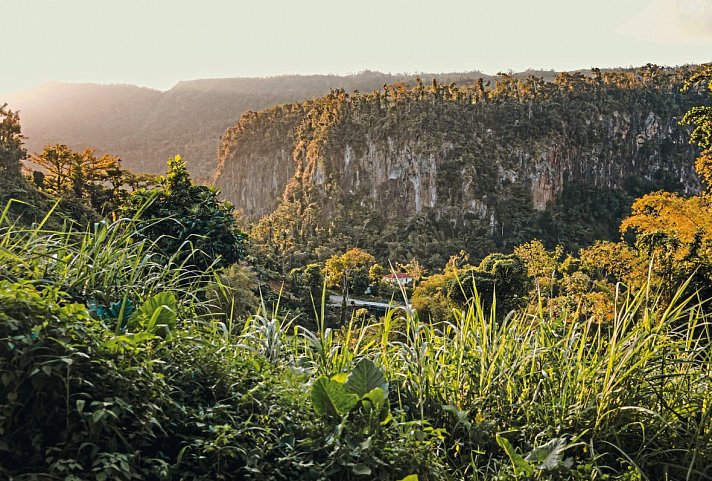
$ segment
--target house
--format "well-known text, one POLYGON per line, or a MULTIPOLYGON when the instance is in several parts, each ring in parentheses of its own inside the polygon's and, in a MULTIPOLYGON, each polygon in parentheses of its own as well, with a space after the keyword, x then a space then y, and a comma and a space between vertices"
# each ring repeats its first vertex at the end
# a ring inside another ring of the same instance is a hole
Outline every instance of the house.
POLYGON ((393 273, 383 277, 383 281, 394 285, 398 285, 407 286, 413 284, 414 278, 410 274, 404 273, 393 273))

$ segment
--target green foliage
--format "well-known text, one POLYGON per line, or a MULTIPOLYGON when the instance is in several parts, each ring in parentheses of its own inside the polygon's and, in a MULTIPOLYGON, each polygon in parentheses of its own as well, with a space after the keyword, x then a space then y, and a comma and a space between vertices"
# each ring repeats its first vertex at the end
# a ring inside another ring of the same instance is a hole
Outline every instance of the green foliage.
POLYGON ((185 165, 179 155, 169 161, 169 170, 163 186, 152 190, 141 189, 131 194, 121 211, 125 216, 138 220, 137 235, 155 242, 158 249, 166 261, 176 262, 180 265, 193 266, 205 271, 211 265, 222 267, 235 263, 244 257, 245 235, 236 227, 233 205, 219 201, 217 190, 204 186, 194 185, 188 175, 185 165), (190 255, 175 256, 175 252, 182 252, 190 255))
POLYGON ((302 283, 309 291, 312 296, 320 292, 324 284, 324 277, 322 273, 321 265, 312 263, 305 266, 302 276, 302 283))
POLYGON ((316 381, 312 387, 311 395, 312 403, 317 414, 324 416, 343 416, 348 414, 357 405, 360 400, 359 396, 348 391, 343 383, 324 377, 316 381))
POLYGON ((0 418, 0 472, 19 467, 32 467, 53 475, 95 480, 114 479, 128 480, 140 471, 148 472, 157 467, 151 455, 140 461, 136 454, 136 449, 149 451, 167 418, 164 410, 169 408, 157 395, 164 387, 161 377, 150 364, 134 358, 107 354, 104 347, 109 334, 102 324, 92 319, 83 305, 66 303, 61 293, 51 289, 39 291, 30 284, 0 281, 0 303, 2 307, 2 331, 0 335, 1 368, 4 393, 0 418))
MULTIPOLYGON (((709 181, 712 177, 710 166, 710 157, 712 145, 712 107, 695 107, 688 111, 682 122, 697 124, 690 140, 705 149, 698 158, 695 167, 699 176, 708 186, 699 195, 686 197, 670 192, 657 192, 640 197, 633 203, 631 215, 622 222, 619 230, 631 240, 639 261, 649 267, 646 272, 639 268, 630 273, 633 282, 641 285, 647 278, 659 288, 667 299, 671 298, 680 284, 687 280, 690 293, 696 293, 706 299, 712 295, 712 192, 709 181)), ((712 64, 704 64, 686 83, 686 90, 695 85, 707 91, 706 101, 712 91, 712 64)))
POLYGON ((354 368, 349 374, 344 385, 347 390, 362 397, 363 398, 375 389, 380 388, 384 393, 388 391, 388 384, 382 372, 373 362, 365 358, 360 360, 354 368))
POLYGON ((318 414, 328 416, 344 416, 348 414, 356 407, 360 405, 368 412, 374 411, 380 415, 387 412, 388 401, 387 400, 388 384, 381 370, 371 361, 365 358, 356 365, 343 382, 340 380, 344 377, 340 374, 331 378, 322 377, 317 380, 312 387, 311 395, 314 408, 318 414))
POLYGON ((135 174, 121 168, 121 159, 108 153, 98 157, 94 149, 87 149, 82 152, 75 151, 63 144, 45 146, 40 154, 32 156, 32 161, 43 168, 45 172, 33 171, 31 177, 36 186, 42 190, 58 197, 66 202, 77 201, 85 203, 88 207, 106 216, 114 212, 128 195, 127 186, 135 190, 141 185, 150 185, 155 177, 144 174, 135 174))
POLYGON ((26 157, 27 153, 23 146, 23 137, 21 134, 21 130, 18 113, 7 109, 7 104, 3 104, 0 108, 0 174, 15 177, 19 176, 21 168, 20 162, 26 157))
MULTIPOLYGON (((703 149, 708 150, 712 149, 712 106, 695 106, 686 113, 681 122, 685 124, 696 124, 689 141, 697 143, 703 149)), ((700 65, 685 83, 685 91, 695 87, 712 93, 712 63, 700 65)))
POLYGON ((525 457, 518 453, 507 439, 498 433, 496 436, 496 441, 504 450, 512 463, 515 477, 531 477, 537 472, 548 471, 548 472, 561 470, 568 473, 573 464, 573 458, 568 458, 564 459, 564 451, 569 447, 566 442, 566 438, 554 438, 546 443, 531 450, 525 457))
MULTIPOLYGON (((484 297, 466 299, 464 307, 426 323, 406 312, 387 314, 380 324, 349 323, 339 330, 326 329, 322 319, 313 333, 277 315, 252 316, 240 332, 214 320, 203 297, 218 273, 211 270, 198 279, 192 271, 151 261, 154 247, 120 222, 79 233, 5 227, 0 239, 0 475, 6 480, 26 477, 98 480, 215 479, 385 479, 515 479, 527 476, 550 480, 603 478, 614 479, 705 479, 712 465, 709 359, 708 315, 704 304, 678 295, 666 303, 651 290, 620 292, 608 325, 580 315, 576 307, 544 308, 497 318, 488 315, 484 297), (170 335, 162 336, 158 324, 170 327, 170 335)), ((472 268, 463 256, 453 259, 442 276, 452 279, 473 268, 497 280, 498 273, 527 273, 525 264, 513 256, 496 255, 472 268)), ((557 277, 582 272, 557 267, 557 277)))
POLYGON ((213 312, 224 315, 227 320, 243 319, 254 313, 260 302, 254 292, 257 288, 257 281, 254 273, 250 267, 238 264, 233 264, 219 271, 217 281, 208 294, 209 303, 213 305, 213 312))
POLYGON ((503 448, 513 465, 515 476, 520 475, 530 476, 534 474, 534 469, 529 462, 525 460, 523 456, 517 452, 508 440, 504 437, 497 434, 496 439, 498 444, 503 448))
POLYGON ((313 308, 312 300, 316 303, 320 297, 325 284, 325 280, 323 272, 323 267, 319 264, 315 263, 311 263, 302 268, 296 268, 291 271, 290 275, 293 286, 298 293, 300 298, 305 302, 308 309, 313 308))
POLYGON ((340 324, 345 324, 347 298, 352 291, 356 295, 363 295, 370 284, 369 277, 371 267, 375 262, 375 258, 367 252, 359 248, 353 248, 341 254, 335 254, 325 261, 323 270, 326 286, 339 289, 342 297, 341 306, 341 317, 340 324))
POLYGON ((284 105, 244 117, 225 139, 217 181, 228 199, 252 198, 256 201, 244 209, 249 218, 257 221, 251 239, 282 262, 285 272, 308 262, 324 261, 348 244, 369 250, 380 263, 415 258, 427 269, 437 269, 463 247, 478 259, 494 251, 505 251, 537 237, 549 248, 559 244, 571 253, 596 241, 618 239, 618 227, 636 197, 660 189, 693 192, 701 187, 688 162, 697 150, 684 142, 690 130, 676 121, 702 98, 697 91, 679 92, 694 67, 670 68, 647 66, 637 71, 595 71, 562 75, 550 81, 531 76, 498 75, 489 87, 483 84, 388 85, 371 93, 348 93, 339 89, 324 97, 299 104, 284 105), (255 168, 253 159, 269 157, 273 169, 255 168))
POLYGON ((133 326, 137 326, 144 330, 153 334, 162 333, 165 338, 176 327, 178 303, 173 293, 169 292, 161 292, 146 300, 135 311, 129 319, 129 329, 133 326))
POLYGON ((465 307, 470 302, 482 303, 487 314, 502 317, 506 315, 512 310, 526 305, 527 298, 532 282, 527 273, 527 267, 523 259, 516 254, 506 255, 497 253, 486 256, 477 267, 467 264, 455 265, 454 257, 441 275, 430 276, 413 290, 413 306, 424 318, 437 319, 448 318, 453 309, 465 307))
POLYGON ((505 315, 511 310, 524 305, 530 284, 523 261, 519 256, 515 255, 492 254, 483 259, 478 268, 472 268, 463 270, 456 279, 457 285, 450 286, 454 299, 463 303, 467 300, 478 297, 482 299, 485 305, 490 306, 494 310, 496 306, 492 303, 496 296, 499 304, 496 308, 500 316, 505 315))
POLYGON ((22 168, 21 161, 27 157, 27 153, 23 143, 25 139, 21 132, 19 114, 6 108, 6 104, 0 106, 0 203, 3 207, 3 219, 12 222, 18 222, 29 225, 35 222, 44 222, 56 228, 66 221, 76 221, 84 225, 95 220, 94 213, 89 209, 81 205, 74 205, 70 202, 60 202, 58 206, 56 199, 37 191, 37 189, 21 175, 22 168), (44 217, 49 213, 54 213, 48 220, 44 217))
MULTIPOLYGON (((402 450, 384 445, 381 451, 377 447, 396 432, 402 437, 413 424, 395 420, 392 416, 388 399, 388 384, 382 371, 369 358, 362 358, 348 374, 342 372, 331 377, 321 377, 312 384, 311 399, 315 411, 333 430, 327 445, 333 449, 331 455, 334 459, 335 465, 329 475, 343 479, 362 476, 371 476, 377 479, 394 479, 392 475, 407 469, 416 469, 420 466, 417 460, 405 460, 408 450, 402 450)), ((438 437, 426 431, 419 431, 422 440, 416 449, 420 450, 435 446, 438 437)), ((401 442, 413 442, 407 438, 401 438, 401 442)))
MULTIPOLYGON (((363 291, 368 284, 370 268, 374 264, 375 260, 373 256, 364 250, 357 248, 353 248, 343 253, 331 257, 326 261, 323 271, 328 286, 340 288, 344 286, 351 286, 358 291, 363 291)), ((348 290, 348 287, 343 290, 348 290)))

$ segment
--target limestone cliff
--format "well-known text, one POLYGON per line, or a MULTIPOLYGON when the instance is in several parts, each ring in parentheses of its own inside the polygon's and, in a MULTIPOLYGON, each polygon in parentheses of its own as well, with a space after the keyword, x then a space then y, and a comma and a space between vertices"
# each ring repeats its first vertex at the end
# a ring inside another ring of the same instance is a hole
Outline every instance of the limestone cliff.
POLYGON ((634 73, 600 76, 562 76, 553 83, 534 78, 520 80, 504 75, 493 87, 442 85, 408 87, 400 84, 366 95, 335 91, 322 99, 280 107, 243 117, 237 126, 227 132, 219 154, 216 184, 252 221, 264 217, 256 235, 310 257, 318 246, 337 248, 342 244, 361 245, 383 257, 434 256, 433 264, 464 247, 477 254, 537 237, 574 248, 596 239, 616 236, 616 226, 636 195, 662 188, 691 194, 701 187, 693 169, 694 150, 687 142, 689 131, 676 123, 686 110, 700 100, 695 92, 681 94, 678 89, 685 72, 668 70, 658 74, 655 81, 634 73))
MULTIPOLYGON (((7 102, 12 110, 20 110, 24 133, 27 137, 25 145, 30 153, 39 152, 46 144, 63 143, 79 151, 88 147, 120 156, 129 170, 164 174, 167 159, 179 153, 188 161, 188 167, 194 177, 203 180, 211 177, 215 169, 215 151, 221 135, 246 112, 325 95, 333 88, 367 91, 398 81, 413 83, 416 76, 403 74, 395 75, 366 71, 352 75, 288 75, 266 78, 229 78, 182 81, 166 92, 129 85, 70 84, 53 82, 0 98, 0 106, 7 102)), ((479 72, 438 74, 452 81, 472 80, 483 75, 479 72)))

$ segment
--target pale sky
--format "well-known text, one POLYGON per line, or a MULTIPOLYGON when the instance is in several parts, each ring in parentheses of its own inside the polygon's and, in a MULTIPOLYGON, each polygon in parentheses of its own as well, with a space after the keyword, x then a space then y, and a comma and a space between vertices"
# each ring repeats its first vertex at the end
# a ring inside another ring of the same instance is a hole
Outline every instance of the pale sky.
POLYGON ((202 78, 264 76, 323 73, 348 74, 368 69, 394 73, 470 71, 477 70, 491 74, 507 70, 520 71, 529 68, 563 70, 596 67, 637 66, 650 62, 665 66, 712 61, 712 0, 257 0, 0 0, 0 23, 4 47, 0 62, 0 95, 50 81, 112 83, 127 83, 167 90, 178 81, 202 78))

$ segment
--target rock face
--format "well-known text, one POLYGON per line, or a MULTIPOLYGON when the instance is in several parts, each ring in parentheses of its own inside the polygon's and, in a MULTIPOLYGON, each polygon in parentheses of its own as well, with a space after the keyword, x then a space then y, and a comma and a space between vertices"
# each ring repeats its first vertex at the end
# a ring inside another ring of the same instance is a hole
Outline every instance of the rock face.
POLYGON ((287 183, 294 173, 294 162, 293 157, 295 130, 300 119, 296 112, 291 112, 289 106, 280 106, 270 110, 271 115, 251 112, 244 115, 239 123, 225 133, 218 152, 219 163, 216 175, 217 185, 224 188, 223 194, 252 219, 271 213, 276 208, 287 183), (239 182, 225 184, 224 179, 243 179, 239 182), (226 161, 223 159, 240 159, 240 162, 226 161))
POLYGON ((691 194, 701 189, 693 168, 695 151, 688 143, 689 131, 676 122, 699 99, 694 93, 680 94, 675 81, 682 76, 671 70, 667 82, 652 85, 635 78, 627 85, 617 85, 620 79, 580 78, 570 84, 538 82, 539 90, 533 93, 524 90, 525 81, 514 81, 516 92, 497 93, 500 84, 489 90, 451 85, 408 88, 399 84, 370 95, 349 95, 340 90, 319 100, 285 106, 246 116, 226 134, 218 156, 217 187, 252 221, 271 214, 267 221, 289 233, 294 244, 308 250, 316 237, 327 246, 331 238, 376 250, 381 256, 394 257, 393 245, 404 240, 410 255, 431 249, 434 243, 468 247, 475 252, 495 246, 501 248, 536 237, 577 247, 597 238, 616 236, 618 223, 635 197, 660 188, 691 194))
MULTIPOLYGON (((27 136, 26 145, 29 152, 39 152, 45 144, 63 143, 79 150, 89 147, 121 156, 126 168, 142 172, 165 173, 167 159, 179 153, 188 161, 188 167, 195 178, 208 179, 214 174, 216 148, 222 134, 246 112, 263 109, 276 105, 325 95, 335 88, 370 91, 388 83, 400 81, 413 83, 415 75, 394 75, 368 71, 346 76, 324 75, 289 75, 266 78, 234 78, 182 81, 166 92, 128 85, 108 85, 51 83, 0 98, 0 106, 6 102, 12 110, 20 110, 23 132, 27 136)), ((474 79, 482 75, 479 71, 447 74, 447 78, 454 81, 474 79)))

